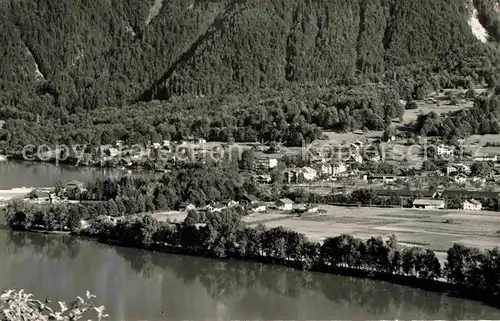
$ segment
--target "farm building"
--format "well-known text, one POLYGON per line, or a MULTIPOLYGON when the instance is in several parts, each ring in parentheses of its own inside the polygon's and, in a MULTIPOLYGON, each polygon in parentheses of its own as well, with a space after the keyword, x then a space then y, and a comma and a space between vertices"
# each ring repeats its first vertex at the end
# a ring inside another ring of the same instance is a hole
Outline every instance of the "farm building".
POLYGON ((285 199, 281 199, 276 202, 276 206, 278 209, 285 210, 292 210, 293 208, 293 201, 287 198, 283 198, 285 199))
POLYGON ((445 208, 445 204, 444 200, 428 199, 416 199, 413 203, 413 208, 418 209, 443 209, 445 208))

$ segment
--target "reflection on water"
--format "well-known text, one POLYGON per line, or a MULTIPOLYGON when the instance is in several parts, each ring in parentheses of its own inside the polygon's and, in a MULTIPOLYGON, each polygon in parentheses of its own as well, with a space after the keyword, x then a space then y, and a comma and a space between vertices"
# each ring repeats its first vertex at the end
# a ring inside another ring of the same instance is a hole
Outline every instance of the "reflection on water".
MULTIPOLYGON (((103 168, 79 167, 64 165, 57 166, 52 164, 46 163, 9 161, 7 162, 0 162, 0 189, 9 189, 17 187, 49 187, 54 186, 57 181, 66 182, 76 180, 84 182, 93 180, 100 177, 118 178, 128 174, 126 171, 117 169, 103 168)), ((140 175, 144 175, 143 171, 140 175)))
POLYGON ((112 316, 111 320, 129 320, 146 319, 151 320, 214 319, 218 320, 241 319, 449 319, 500 319, 500 311, 476 302, 447 297, 442 295, 376 281, 314 273, 273 266, 233 261, 217 261, 193 257, 149 252, 132 249, 108 246, 90 241, 64 236, 49 236, 0 230, 1 264, 2 273, 0 283, 2 287, 22 287, 43 297, 69 300, 88 289, 97 295, 112 316))

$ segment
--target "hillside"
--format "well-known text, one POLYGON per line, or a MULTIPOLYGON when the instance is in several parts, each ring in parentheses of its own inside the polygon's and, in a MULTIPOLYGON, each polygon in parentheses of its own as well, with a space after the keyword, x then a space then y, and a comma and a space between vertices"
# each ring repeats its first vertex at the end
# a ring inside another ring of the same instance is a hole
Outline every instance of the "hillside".
MULTIPOLYGON (((84 118, 93 124, 94 111, 109 106, 124 106, 154 100, 170 100, 173 96, 186 95, 192 97, 255 93, 258 97, 263 89, 306 88, 313 85, 323 88, 383 81, 405 99, 415 94, 418 88, 434 89, 438 86, 464 86, 470 83, 492 83, 497 72, 498 51, 494 44, 480 44, 469 26, 470 8, 463 2, 452 0, 341 0, 337 1, 317 0, 293 1, 283 0, 246 1, 240 0, 222 1, 96 0, 40 0, 0 2, 0 119, 6 120, 5 128, 0 133, 0 139, 12 146, 24 141, 13 142, 13 131, 26 132, 43 124, 74 124, 72 117, 79 117, 83 127, 84 118)), ((496 15, 491 14, 492 0, 475 0, 479 20, 493 38, 496 15)), ((356 126, 332 126, 343 130, 365 124, 359 117, 356 126)), ((170 122, 172 113, 162 110, 160 116, 170 122)), ((382 120, 385 114, 373 110, 382 120)), ((129 139, 125 134, 117 134, 119 138, 129 139)), ((309 96, 303 103, 315 101, 309 96)), ((50 139, 39 133, 40 139, 50 139)), ((91 132, 97 126, 89 125, 91 132)))

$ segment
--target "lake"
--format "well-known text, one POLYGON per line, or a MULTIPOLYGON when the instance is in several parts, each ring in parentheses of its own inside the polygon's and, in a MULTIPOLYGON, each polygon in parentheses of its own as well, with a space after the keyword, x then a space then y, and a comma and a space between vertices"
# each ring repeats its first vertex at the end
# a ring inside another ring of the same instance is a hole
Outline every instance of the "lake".
MULTIPOLYGON (((77 295, 84 296, 86 289, 96 295, 99 303, 105 305, 110 316, 109 320, 229 320, 239 319, 266 320, 314 319, 318 320, 345 319, 355 320, 382 319, 500 319, 500 311, 477 302, 464 300, 443 295, 384 282, 300 271, 282 267, 235 261, 220 261, 186 256, 165 254, 105 245, 92 241, 74 237, 15 232, 0 228, 0 289, 22 288, 40 298, 49 298, 54 301, 63 300, 73 300, 77 295)), ((52 186, 57 180, 66 181, 75 179, 84 181, 97 177, 123 175, 123 171, 87 168, 57 167, 51 164, 0 162, 0 189, 27 186, 52 186)))
POLYGON ((10 161, 0 161, 0 190, 5 189, 9 189, 17 187, 53 187, 57 181, 66 182, 74 180, 85 182, 100 177, 119 177, 127 174, 127 171, 117 169, 103 168, 78 167, 66 165, 57 166, 49 163, 28 162, 10 161))

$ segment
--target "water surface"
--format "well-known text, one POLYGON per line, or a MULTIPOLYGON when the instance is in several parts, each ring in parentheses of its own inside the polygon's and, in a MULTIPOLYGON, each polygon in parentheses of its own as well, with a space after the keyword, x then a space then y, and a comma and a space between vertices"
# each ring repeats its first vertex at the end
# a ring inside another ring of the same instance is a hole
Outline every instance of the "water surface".
POLYGON ((17 187, 53 187, 57 181, 66 182, 76 180, 84 182, 105 177, 117 178, 127 174, 127 171, 117 169, 82 167, 78 167, 66 165, 61 165, 57 166, 53 164, 34 162, 6 161, 0 161, 0 189, 11 189, 17 187))
POLYGON ((53 236, 0 230, 0 288, 23 288, 43 298, 47 297, 56 300, 71 300, 89 290, 105 305, 113 320, 233 320, 237 319, 270 320, 313 319, 317 320, 346 319, 355 320, 378 319, 500 319, 500 311, 477 302, 448 297, 444 295, 382 282, 301 271, 281 267, 235 261, 221 261, 178 255, 172 255, 104 245, 87 240, 65 236, 53 236))

